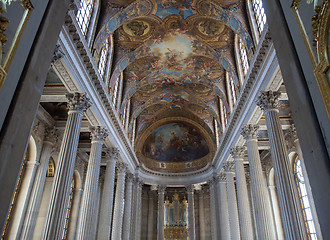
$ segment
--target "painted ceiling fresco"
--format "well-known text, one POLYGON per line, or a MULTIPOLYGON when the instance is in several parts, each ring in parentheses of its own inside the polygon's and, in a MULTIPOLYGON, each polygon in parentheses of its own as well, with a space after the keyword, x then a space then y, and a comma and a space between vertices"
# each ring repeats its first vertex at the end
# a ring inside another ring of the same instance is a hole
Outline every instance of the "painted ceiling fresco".
POLYGON ((136 132, 135 147, 139 160, 148 168, 159 171, 167 171, 171 169, 176 172, 198 169, 204 166, 211 160, 215 142, 214 120, 221 129, 220 106, 218 101, 222 100, 225 108, 229 110, 226 81, 226 76, 232 77, 237 87, 239 83, 238 79, 234 48, 235 44, 235 36, 240 37, 248 50, 252 47, 252 43, 250 31, 247 27, 246 8, 245 1, 225 0, 206 1, 202 0, 115 0, 107 1, 103 0, 100 16, 102 23, 98 26, 94 46, 97 52, 101 48, 106 38, 112 35, 114 40, 114 49, 110 87, 111 92, 120 76, 123 76, 123 91, 120 106, 120 114, 124 115, 128 106, 130 107, 129 126, 129 136, 132 132, 132 123, 136 122, 136 132), (190 129, 197 129, 197 125, 209 136, 209 140, 205 141, 205 136, 199 135, 190 129), (197 135, 199 140, 190 142, 187 139, 197 139, 197 135), (183 117, 180 121, 174 121, 179 117, 183 117), (169 121, 158 125, 165 119, 169 121), (151 129, 156 124, 158 128, 151 129), (188 124, 188 120, 194 122, 188 124))

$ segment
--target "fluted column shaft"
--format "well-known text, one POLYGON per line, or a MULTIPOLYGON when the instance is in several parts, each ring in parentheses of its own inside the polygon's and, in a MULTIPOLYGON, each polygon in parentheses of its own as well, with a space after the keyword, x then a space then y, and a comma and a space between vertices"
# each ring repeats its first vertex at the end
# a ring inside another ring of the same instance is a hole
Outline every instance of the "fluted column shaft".
POLYGON ((164 240, 164 200, 165 188, 164 186, 160 186, 158 190, 158 226, 157 225, 158 233, 157 240, 164 240))
POLYGON ((221 239, 224 240, 232 239, 231 236, 230 226, 229 217, 229 210, 227 193, 226 180, 226 175, 223 173, 221 173, 219 178, 217 179, 218 181, 219 196, 218 199, 220 199, 220 221, 221 235, 221 239))
POLYGON ((90 105, 90 103, 86 96, 78 93, 67 94, 69 111, 60 151, 58 161, 56 172, 55 171, 54 183, 50 200, 50 204, 43 233, 43 239, 62 239, 64 232, 64 227, 66 215, 66 212, 69 200, 69 196, 72 182, 73 174, 77 151, 82 118, 85 111, 90 105))
POLYGON ((123 163, 119 163, 118 165, 117 163, 117 182, 116 186, 115 203, 114 208, 113 219, 112 230, 111 239, 116 240, 121 240, 122 238, 123 215, 124 211, 124 204, 125 184, 126 166, 127 165, 123 163))
POLYGON ((101 207, 99 225, 98 235, 98 239, 102 240, 103 239, 110 239, 111 231, 111 227, 113 212, 114 187, 114 186, 116 163, 118 156, 118 150, 115 148, 111 148, 106 151, 107 162, 103 190, 102 198, 101 203, 101 207))
POLYGON ((279 118, 278 101, 279 93, 270 92, 263 92, 259 98, 257 104, 264 110, 269 140, 272 159, 274 167, 274 171, 277 189, 281 212, 284 229, 286 239, 308 239, 303 216, 301 210, 297 189, 295 183, 292 169, 289 165, 288 153, 284 137, 279 118))
POLYGON ((210 200, 211 218, 211 230, 212 240, 217 240, 218 238, 218 230, 217 228, 219 225, 217 221, 217 213, 216 208, 217 210, 216 191, 216 184, 215 179, 213 179, 209 181, 210 193, 210 200))
POLYGON ((136 204, 135 227, 135 233, 134 235, 136 240, 140 240, 141 232, 141 217, 142 211, 141 207, 142 199, 142 182, 139 180, 138 179, 137 186, 136 191, 137 189, 136 196, 136 204))
POLYGON ((125 198, 124 215, 123 226, 123 230, 122 237, 123 235, 123 240, 130 240, 130 227, 131 221, 132 203, 132 182, 133 178, 131 174, 128 174, 127 176, 126 183, 125 198))
POLYGON ((229 218, 230 229, 231 237, 232 240, 240 239, 240 230, 238 213, 237 200, 235 189, 234 178, 235 174, 234 173, 234 164, 231 162, 227 162, 226 165, 226 181, 228 202, 229 218))
POLYGON ((155 240, 153 239, 153 235, 154 217, 154 194, 152 190, 151 189, 149 193, 148 210, 148 230, 147 239, 150 240, 155 240))
POLYGON ((28 207, 26 213, 20 239, 32 239, 37 218, 41 201, 45 183, 46 175, 48 167, 49 161, 53 147, 56 142, 57 138, 55 134, 55 127, 50 129, 46 130, 46 135, 43 144, 42 151, 40 157, 40 164, 38 167, 36 175, 34 181, 33 187, 30 198, 28 207))
POLYGON ((95 215, 98 211, 95 207, 98 191, 101 159, 102 151, 102 147, 105 139, 108 134, 106 129, 102 127, 91 127, 91 134, 92 138, 91 145, 91 150, 90 154, 85 182, 83 195, 82 199, 81 206, 80 218, 78 228, 77 239, 95 239, 93 232, 93 225, 96 219, 95 215))
POLYGON ((188 199, 188 228, 189 240, 195 240, 195 222, 194 205, 194 191, 193 186, 189 186, 187 187, 188 199))
POLYGON ((205 237, 205 220, 204 203, 204 192, 205 191, 201 190, 198 195, 199 199, 199 221, 200 235, 200 239, 202 240, 206 240, 205 237))
POLYGON ((250 174, 252 195, 253 199, 253 203, 255 214, 257 233, 258 239, 263 240, 276 239, 276 236, 274 227, 273 216, 270 207, 270 200, 266 185, 265 179, 263 175, 259 152, 258 149, 257 136, 257 132, 258 126, 254 125, 248 125, 243 128, 242 134, 246 140, 248 154, 250 174))
POLYGON ((235 146, 232 150, 232 155, 234 159, 235 165, 236 181, 237 195, 238 205, 239 219, 241 234, 241 240, 247 240, 254 239, 252 220, 250 205, 247 186, 246 178, 245 174, 243 161, 244 147, 235 146))

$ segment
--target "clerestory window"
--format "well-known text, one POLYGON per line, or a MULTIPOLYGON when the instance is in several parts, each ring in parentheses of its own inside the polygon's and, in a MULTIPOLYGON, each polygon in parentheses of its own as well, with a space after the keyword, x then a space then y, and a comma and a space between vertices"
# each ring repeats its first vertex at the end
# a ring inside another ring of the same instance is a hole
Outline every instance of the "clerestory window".
POLYGON ((80 6, 77 12, 76 17, 78 23, 84 36, 86 36, 87 35, 90 22, 92 13, 93 5, 93 1, 91 0, 81 0, 80 2, 80 6))

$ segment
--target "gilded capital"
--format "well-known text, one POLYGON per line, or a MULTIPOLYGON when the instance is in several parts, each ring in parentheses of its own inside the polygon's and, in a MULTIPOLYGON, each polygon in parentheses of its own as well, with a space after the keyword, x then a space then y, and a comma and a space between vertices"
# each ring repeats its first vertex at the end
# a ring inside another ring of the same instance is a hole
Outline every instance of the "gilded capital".
POLYGON ((261 94, 257 100, 256 102, 259 107, 263 110, 266 111, 272 109, 277 109, 279 106, 279 101, 278 96, 279 98, 280 94, 279 92, 268 91, 266 92, 261 92, 261 94))
POLYGON ((258 137, 257 136, 257 132, 258 134, 257 129, 258 131, 259 127, 258 125, 248 124, 249 125, 245 125, 241 130, 241 134, 246 140, 254 138, 258 137))
POLYGON ((245 147, 243 146, 234 146, 231 150, 231 154, 234 159, 243 158, 245 150, 245 147))
POLYGON ((91 105, 90 99, 86 97, 86 94, 76 92, 74 93, 70 93, 66 94, 66 96, 68 100, 68 104, 67 104, 69 111, 81 111, 82 113, 86 111, 91 105))
POLYGON ((91 133, 91 137, 92 141, 104 141, 105 139, 108 135, 108 130, 106 128, 99 126, 91 126, 90 129, 91 133))

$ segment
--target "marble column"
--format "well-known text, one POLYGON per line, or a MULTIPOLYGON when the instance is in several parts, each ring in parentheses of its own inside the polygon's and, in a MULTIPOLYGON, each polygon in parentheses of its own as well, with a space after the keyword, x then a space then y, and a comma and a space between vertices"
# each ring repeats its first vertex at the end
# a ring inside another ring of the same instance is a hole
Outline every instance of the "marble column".
POLYGON ((253 199, 253 204, 255 215, 256 224, 257 232, 258 239, 276 239, 273 216, 272 214, 269 195, 267 191, 267 187, 263 173, 258 149, 257 136, 257 131, 260 126, 254 125, 246 125, 242 130, 242 134, 246 141, 248 154, 252 195, 253 199))
POLYGON ((150 189, 149 191, 148 198, 149 196, 148 205, 148 230, 147 239, 150 240, 154 240, 153 236, 154 220, 154 195, 155 197, 154 191, 150 189))
POLYGON ((199 220, 200 236, 200 240, 206 240, 205 233, 206 235, 205 228, 205 220, 206 222, 205 215, 205 211, 204 200, 205 190, 201 189, 198 193, 199 205, 199 220))
POLYGON ((29 201, 29 204, 27 209, 21 234, 19 239, 32 239, 37 218, 41 201, 45 183, 46 175, 48 167, 49 161, 54 145, 57 141, 56 131, 55 127, 51 127, 53 128, 46 129, 45 136, 43 143, 42 151, 40 157, 40 164, 38 167, 36 175, 34 181, 33 187, 29 201))
POLYGON ((243 160, 244 153, 245 147, 240 146, 236 146, 232 148, 231 153, 234 159, 235 165, 236 181, 237 195, 238 205, 239 219, 241 234, 241 240, 247 240, 254 239, 251 211, 248 193, 244 167, 243 160))
POLYGON ((131 235, 134 240, 133 236, 135 236, 136 217, 137 211, 137 187, 139 180, 137 177, 133 177, 132 186, 132 204, 131 202, 132 207, 130 228, 130 237, 131 235))
POLYGON ((119 152, 117 148, 111 148, 106 150, 106 170, 105 174, 103 190, 101 202, 101 207, 99 225, 98 235, 98 239, 102 240, 103 239, 110 239, 113 210, 114 188, 115 172, 116 166, 116 162, 118 158, 118 154, 119 152))
POLYGON ((164 186, 159 186, 158 191, 158 215, 157 228, 158 232, 157 236, 157 240, 164 240, 164 199, 165 191, 166 187, 164 186))
POLYGON ((227 194, 228 201, 229 219, 230 229, 231 235, 231 239, 240 239, 240 230, 238 212, 237 199, 236 195, 234 179, 235 175, 235 169, 234 162, 230 161, 227 161, 224 165, 224 166, 226 173, 227 194))
POLYGON ((72 181, 74 168, 76 157, 82 118, 85 111, 91 104, 89 100, 84 94, 78 93, 70 93, 65 96, 68 98, 68 117, 62 141, 58 161, 57 168, 55 174, 51 197, 43 234, 43 239, 62 239, 64 231, 64 227, 66 214, 72 181))
POLYGON ((101 159, 102 153, 102 147, 105 139, 108 135, 108 131, 103 127, 98 126, 96 127, 90 127, 91 133, 91 152, 90 152, 88 165, 83 194, 81 205, 80 219, 78 228, 77 239, 94 239, 92 226, 96 219, 94 216, 99 210, 94 208, 94 203, 97 198, 98 192, 98 186, 99 180, 101 159))
POLYGON ((279 102, 278 98, 281 93, 269 91, 267 92, 262 92, 257 101, 257 105, 264 111, 269 139, 271 154, 273 162, 275 178, 283 223, 285 235, 286 239, 308 239, 306 228, 301 210, 297 189, 294 180, 293 172, 288 158, 288 154, 283 132, 281 126, 279 116, 279 102))
POLYGON ((218 238, 218 229, 217 229, 219 225, 217 219, 217 204, 216 197, 217 199, 216 188, 216 182, 215 178, 213 178, 207 183, 209 184, 210 192, 210 202, 211 220, 211 232, 212 240, 217 240, 218 238))
POLYGON ((194 205, 194 190, 193 185, 190 185, 186 187, 188 195, 188 228, 189 240, 195 240, 195 222, 194 205))
POLYGON ((136 213, 135 218, 136 216, 135 223, 135 233, 134 235, 136 240, 140 240, 141 238, 141 228, 142 210, 142 186, 143 184, 141 180, 139 179, 138 178, 136 191, 137 189, 136 196, 136 213))
POLYGON ((121 240, 122 238, 123 215, 124 211, 124 205, 125 185, 125 177, 127 169, 127 164, 123 163, 124 162, 121 162, 117 163, 117 180, 116 187, 115 202, 114 206, 113 217, 112 230, 111 239, 121 240))
MULTIPOLYGON (((125 199, 124 213, 123 226, 123 232, 122 234, 123 240, 130 240, 130 230, 132 207, 132 187, 133 175, 130 173, 128 173, 126 177, 125 199)), ((105 238, 108 239, 110 238, 105 238)))
POLYGON ((229 209, 227 193, 226 180, 226 175, 224 172, 220 172, 220 174, 218 178, 217 177, 218 184, 219 194, 218 198, 220 202, 220 225, 221 239, 224 240, 232 239, 231 236, 230 226, 229 217, 229 209))

